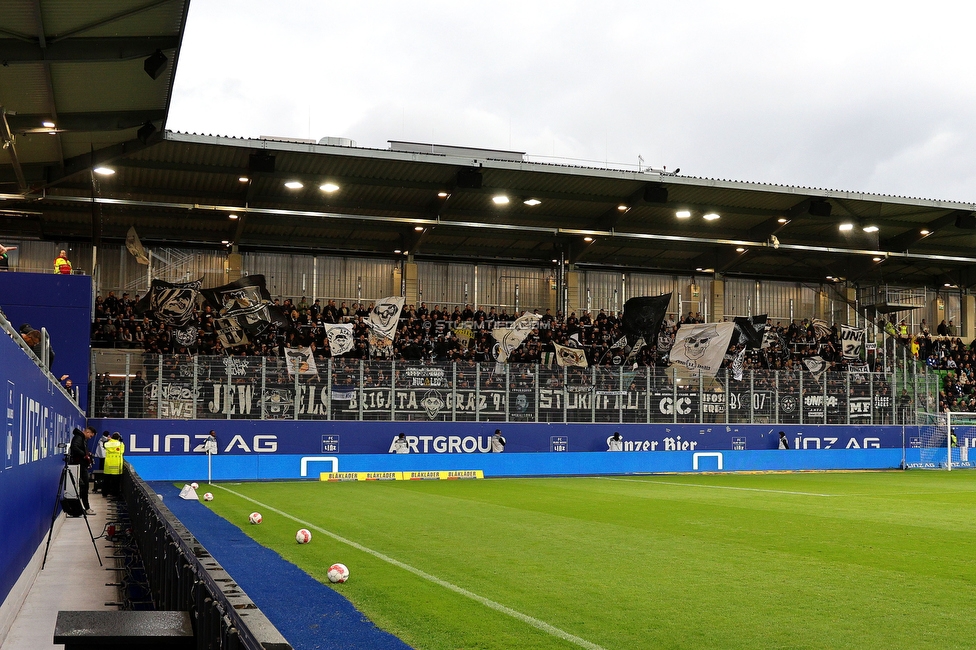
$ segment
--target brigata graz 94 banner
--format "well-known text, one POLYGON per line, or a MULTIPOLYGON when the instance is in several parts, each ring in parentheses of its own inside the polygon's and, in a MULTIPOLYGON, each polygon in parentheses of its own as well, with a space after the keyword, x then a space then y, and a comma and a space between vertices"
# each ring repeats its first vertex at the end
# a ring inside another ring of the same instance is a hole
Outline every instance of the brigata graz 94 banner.
MULTIPOLYGON (((901 426, 815 425, 733 425, 539 424, 492 422, 466 423, 420 422, 344 422, 199 420, 195 421, 161 420, 93 420, 98 430, 121 431, 128 455, 182 455, 203 453, 202 444, 211 429, 216 430, 220 454, 385 454, 393 452, 393 442, 401 431, 405 434, 412 454, 474 454, 491 453, 490 437, 499 428, 508 442, 504 452, 607 452, 607 440, 617 431, 621 432, 624 452, 648 452, 777 449, 780 430, 786 433, 791 447, 799 449, 862 449, 902 447, 903 431, 901 426)), ((909 427, 905 434, 905 445, 917 444, 917 431, 909 427)), ((976 441, 960 440, 958 444, 972 446, 976 441)))
MULTIPOLYGON (((724 392, 664 388, 648 391, 627 382, 622 388, 615 379, 598 386, 537 386, 512 374, 506 392, 503 378, 488 380, 480 390, 468 385, 450 389, 450 371, 442 368, 407 368, 397 387, 359 387, 357 376, 351 374, 330 384, 326 376, 300 376, 297 383, 285 373, 255 379, 247 360, 229 359, 235 367, 241 365, 241 378, 221 379, 192 381, 191 377, 174 376, 140 385, 141 398, 130 400, 129 417, 271 419, 302 419, 333 419, 460 421, 507 419, 520 422, 604 421, 613 420, 660 423, 697 421, 700 412, 704 420, 725 420, 726 409, 730 420, 783 421, 823 422, 826 413, 827 423, 879 423, 892 421, 894 401, 886 389, 872 391, 857 385, 848 394, 846 385, 805 386, 804 390, 753 390, 733 384, 727 396, 724 392)), ((96 403, 96 416, 111 415, 96 403)))

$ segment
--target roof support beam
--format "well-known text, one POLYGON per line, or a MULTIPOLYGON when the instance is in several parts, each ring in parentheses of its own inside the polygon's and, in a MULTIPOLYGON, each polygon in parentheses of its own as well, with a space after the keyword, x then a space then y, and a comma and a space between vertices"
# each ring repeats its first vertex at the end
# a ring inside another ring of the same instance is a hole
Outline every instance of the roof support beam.
POLYGON ((914 227, 901 234, 881 242, 881 248, 885 250, 906 251, 912 246, 930 236, 921 234, 921 230, 928 230, 930 234, 935 232, 940 229, 955 223, 956 218, 961 215, 969 214, 969 211, 961 210, 953 210, 942 216, 933 220, 920 227, 914 227))
POLYGON ((42 122, 55 118, 55 123, 58 130, 80 132, 114 131, 140 127, 147 121, 157 122, 165 118, 165 111, 157 108, 152 110, 118 111, 63 113, 59 115, 31 114, 17 114, 8 116, 10 127, 14 132, 23 131, 31 131, 42 127, 42 122))
POLYGON ((174 50, 179 46, 180 40, 179 35, 166 35, 164 36, 71 38, 63 40, 49 40, 43 45, 35 38, 28 42, 14 38, 0 39, 0 60, 6 65, 25 64, 43 62, 69 62, 78 63, 113 62, 143 58, 148 56, 157 50, 174 50))
POLYGON ((17 181, 19 189, 22 193, 27 192, 29 188, 17 153, 15 140, 7 121, 7 114, 0 105, 0 142, 3 148, 7 150, 17 181))
MULTIPOLYGON (((744 239, 766 242, 772 236, 786 227, 791 220, 807 212, 812 201, 808 198, 789 208, 782 216, 772 217, 746 231, 744 239)), ((691 262, 691 268, 711 268, 720 273, 730 270, 749 255, 749 250, 740 253, 730 246, 714 248, 701 254, 691 262)))

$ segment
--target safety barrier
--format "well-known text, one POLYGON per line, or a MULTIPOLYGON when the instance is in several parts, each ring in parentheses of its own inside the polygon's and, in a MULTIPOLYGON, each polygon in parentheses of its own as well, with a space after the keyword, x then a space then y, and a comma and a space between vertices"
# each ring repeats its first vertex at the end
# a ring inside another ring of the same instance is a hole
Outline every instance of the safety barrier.
POLYGON ((153 600, 157 610, 188 611, 193 619, 198 648, 246 648, 250 650, 291 650, 291 646, 257 607, 169 510, 145 481, 127 463, 123 479, 123 493, 133 525, 133 533, 144 563, 153 600))

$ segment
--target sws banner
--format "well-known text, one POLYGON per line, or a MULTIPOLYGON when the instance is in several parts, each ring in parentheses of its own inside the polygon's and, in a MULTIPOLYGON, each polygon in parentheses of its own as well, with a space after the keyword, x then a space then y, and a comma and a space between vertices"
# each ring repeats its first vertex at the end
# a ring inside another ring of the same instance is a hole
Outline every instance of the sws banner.
POLYGON ((903 429, 899 426, 818 425, 735 425, 535 424, 495 422, 391 422, 228 421, 224 420, 183 421, 163 420, 101 420, 95 425, 100 429, 118 430, 123 433, 127 455, 181 455, 202 453, 202 444, 211 429, 216 430, 220 454, 385 454, 393 452, 393 443, 400 432, 405 433, 412 454, 490 454, 490 437, 500 427, 507 441, 504 453, 583 451, 606 452, 608 440, 616 430, 622 434, 624 452, 647 452, 776 449, 780 430, 785 431, 792 447, 803 449, 850 449, 901 448, 903 429))

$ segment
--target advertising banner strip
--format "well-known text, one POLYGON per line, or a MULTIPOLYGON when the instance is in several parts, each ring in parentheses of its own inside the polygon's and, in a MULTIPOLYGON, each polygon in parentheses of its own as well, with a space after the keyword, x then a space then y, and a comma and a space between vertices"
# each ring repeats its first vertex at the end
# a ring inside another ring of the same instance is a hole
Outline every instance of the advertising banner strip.
POLYGON ((319 480, 325 482, 375 481, 408 480, 469 480, 484 479, 484 470, 446 470, 412 471, 405 472, 393 471, 369 472, 326 472, 320 473, 319 480))

